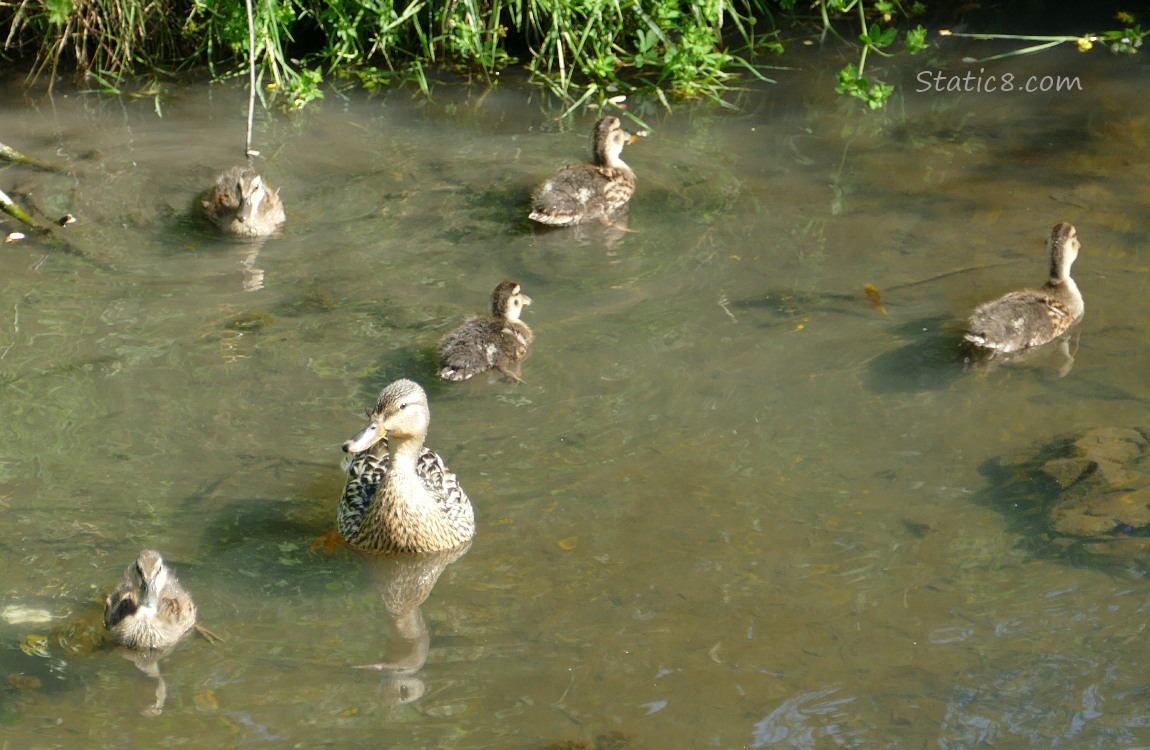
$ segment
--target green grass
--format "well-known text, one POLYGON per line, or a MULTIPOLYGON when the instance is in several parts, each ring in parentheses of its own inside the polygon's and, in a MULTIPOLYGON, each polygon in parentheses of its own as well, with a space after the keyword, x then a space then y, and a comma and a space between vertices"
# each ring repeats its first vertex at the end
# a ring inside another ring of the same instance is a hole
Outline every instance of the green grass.
MULTIPOLYGON (((690 3, 662 0, 253 0, 254 45, 250 45, 244 0, 25 0, 0 4, 0 25, 7 27, 5 53, 32 59, 31 76, 48 75, 53 82, 67 69, 109 91, 121 92, 122 82, 144 76, 159 79, 194 66, 207 66, 216 79, 246 73, 250 53, 256 62, 260 92, 287 108, 299 108, 322 95, 324 82, 350 78, 369 88, 407 83, 430 95, 433 82, 449 71, 495 81, 500 72, 516 65, 573 109, 589 101, 601 104, 616 96, 645 92, 670 108, 674 100, 703 98, 722 102, 746 82, 767 79, 766 55, 784 52, 778 28, 781 19, 804 36, 834 34, 859 49, 858 60, 839 71, 837 90, 874 108, 882 108, 894 89, 873 76, 873 60, 923 50, 927 45, 924 27, 906 28, 927 10, 922 3, 891 0, 817 0, 809 5, 791 0, 706 0, 690 3)), ((1081 37, 1133 52, 1144 34, 1126 14, 1124 30, 1081 37)))

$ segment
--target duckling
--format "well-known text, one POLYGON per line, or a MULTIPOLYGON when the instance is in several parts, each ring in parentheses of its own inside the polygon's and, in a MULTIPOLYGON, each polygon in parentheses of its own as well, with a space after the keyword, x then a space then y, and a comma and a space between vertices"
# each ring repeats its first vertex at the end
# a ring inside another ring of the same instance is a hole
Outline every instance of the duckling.
POLYGON ((120 583, 105 602, 104 623, 115 643, 130 649, 148 651, 166 649, 175 645, 196 623, 196 606, 188 593, 165 564, 159 552, 150 548, 140 552, 135 562, 127 568, 120 583))
POLYGON ((605 116, 595 124, 592 141, 593 161, 589 164, 574 164, 563 167, 537 189, 533 194, 533 210, 528 218, 539 223, 554 226, 569 226, 596 219, 606 223, 626 206, 635 191, 635 175, 629 166, 620 158, 624 147, 638 138, 624 130, 618 116, 605 116))
POLYGON ((237 167, 231 168, 220 175, 202 203, 207 219, 224 232, 243 237, 259 237, 271 235, 283 224, 286 218, 278 190, 265 186, 260 175, 251 168, 237 167))
POLYGON ((343 445, 343 451, 354 455, 347 466, 347 480, 337 512, 337 526, 339 533, 351 548, 375 552, 432 552, 453 548, 471 540, 475 531, 473 508, 457 479, 439 455, 424 446, 430 418, 426 392, 412 380, 400 379, 383 388, 367 426, 343 445))
POLYGON ((513 280, 504 280, 497 285, 492 294, 492 314, 473 316, 444 337, 438 345, 440 368, 438 376, 445 381, 459 382, 494 368, 516 381, 522 382, 515 365, 528 356, 533 334, 529 327, 519 319, 523 308, 532 303, 531 298, 522 293, 520 284, 513 280))
POLYGON ((964 338, 976 347, 995 353, 1008 354, 1044 344, 1060 336, 1082 317, 1084 310, 1084 301, 1076 284, 1070 276, 1071 267, 1077 257, 1080 245, 1075 228, 1066 221, 1054 226, 1047 244, 1051 259, 1050 279, 1043 287, 1012 292, 977 307, 970 318, 969 329, 964 338))

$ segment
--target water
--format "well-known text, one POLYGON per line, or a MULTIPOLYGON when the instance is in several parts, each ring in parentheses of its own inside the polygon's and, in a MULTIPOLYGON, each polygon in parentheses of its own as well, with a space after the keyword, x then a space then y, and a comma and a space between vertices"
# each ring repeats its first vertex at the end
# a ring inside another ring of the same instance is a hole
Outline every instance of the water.
MULTIPOLYGON (((562 123, 532 89, 440 90, 434 100, 333 94, 301 115, 261 115, 255 136, 265 180, 280 187, 289 215, 284 234, 259 247, 216 238, 188 216, 196 196, 241 153, 245 95, 233 87, 172 88, 156 101, 8 92, 2 127, 8 145, 70 165, 69 177, 6 167, 2 186, 54 215, 70 211, 80 220, 64 232, 75 253, 32 240, 3 247, 0 292, 0 504, 8 531, 0 557, 3 622, 2 747, 355 746, 540 748, 565 740, 661 747, 1140 747, 1150 744, 1142 634, 1150 593, 1141 558, 1074 564, 1036 536, 985 466, 1094 426, 1146 424, 1145 281, 1146 63, 1068 51, 1000 62, 999 73, 1080 75, 1083 90, 1059 94, 914 94, 916 67, 901 70, 902 94, 884 114, 867 114, 829 94, 835 64, 813 55, 781 85, 744 93, 739 111, 686 105, 669 116, 650 103, 633 104, 654 133, 624 153, 640 179, 625 235, 533 231, 524 220, 529 189, 559 165, 584 157, 593 114, 562 123), (408 681, 350 667, 390 658, 398 643, 372 573, 347 554, 306 551, 334 522, 341 442, 356 432, 379 387, 403 375, 428 385, 433 418, 428 444, 443 454, 474 500, 480 531, 469 552, 446 568, 421 612, 431 635, 426 664, 408 681), (979 301, 1044 280, 1043 238, 1062 219, 1076 224, 1083 246, 1074 274, 1088 302, 1072 369, 1060 378, 1056 362, 965 373, 953 355, 962 320, 979 301), (160 548, 199 603, 202 622, 227 641, 186 640, 161 665, 168 693, 160 716, 142 716, 156 685, 100 641, 100 601, 141 546, 160 548), (518 386, 494 377, 448 388, 431 382, 431 351, 440 335, 485 306, 493 285, 506 276, 522 281, 537 342, 518 386), (31 636, 47 636, 46 657, 25 654, 31 636), (881 291, 886 313, 867 302, 866 283, 881 291), (19 622, 21 610, 37 610, 44 622, 19 622)), ((928 67, 964 72, 958 54, 928 67)))

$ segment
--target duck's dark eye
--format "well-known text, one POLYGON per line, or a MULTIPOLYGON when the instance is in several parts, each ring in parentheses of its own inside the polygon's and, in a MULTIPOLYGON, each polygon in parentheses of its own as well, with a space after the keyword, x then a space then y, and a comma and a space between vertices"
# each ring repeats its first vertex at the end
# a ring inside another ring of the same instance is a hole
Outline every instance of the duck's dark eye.
POLYGON ((408 405, 405 401, 398 406, 401 411, 406 409, 408 405))

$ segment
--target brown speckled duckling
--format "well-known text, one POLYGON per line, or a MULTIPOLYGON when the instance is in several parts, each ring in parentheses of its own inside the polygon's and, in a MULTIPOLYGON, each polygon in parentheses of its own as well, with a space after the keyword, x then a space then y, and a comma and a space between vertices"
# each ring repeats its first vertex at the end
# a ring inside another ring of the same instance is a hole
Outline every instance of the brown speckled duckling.
POLYGON ((969 331, 964 338, 979 349, 1005 354, 1020 351, 1046 343, 1064 334, 1084 314, 1084 302, 1078 287, 1070 276, 1071 267, 1077 257, 1080 246, 1075 229, 1070 223, 1062 222, 1053 227, 1048 243, 1051 260, 1050 279, 1043 287, 1012 292, 977 307, 970 318, 969 331))
POLYGON ((443 380, 456 382, 465 380, 494 368, 519 383, 517 364, 528 356, 534 333, 520 319, 523 308, 532 303, 531 298, 522 293, 520 284, 513 280, 503 280, 492 293, 492 314, 474 316, 445 336, 438 345, 440 369, 438 375, 443 380))
POLYGON ((241 237, 261 237, 270 235, 277 231, 286 218, 278 190, 264 185, 261 177, 253 169, 236 166, 231 168, 220 175, 202 203, 206 217, 222 231, 241 237))
POLYGON ((635 176, 631 168, 620 158, 624 147, 637 137, 624 130, 618 116, 605 116, 596 123, 592 140, 593 162, 589 164, 576 164, 563 167, 537 189, 533 195, 533 209, 529 218, 539 223, 554 226, 569 226, 596 219, 607 222, 628 203, 635 190, 635 176))
POLYGON ((340 534, 352 548, 374 552, 430 552, 454 548, 470 540, 476 531, 473 508, 456 477, 445 465, 441 457, 423 446, 430 420, 426 392, 412 380, 400 379, 383 388, 367 426, 343 445, 344 451, 355 455, 347 467, 347 480, 337 513, 337 526, 340 534))
POLYGON ((136 561, 126 569, 122 580, 105 602, 104 623, 116 643, 133 650, 159 650, 174 646, 196 623, 196 607, 190 596, 163 561, 159 552, 146 548, 140 552, 136 561))

